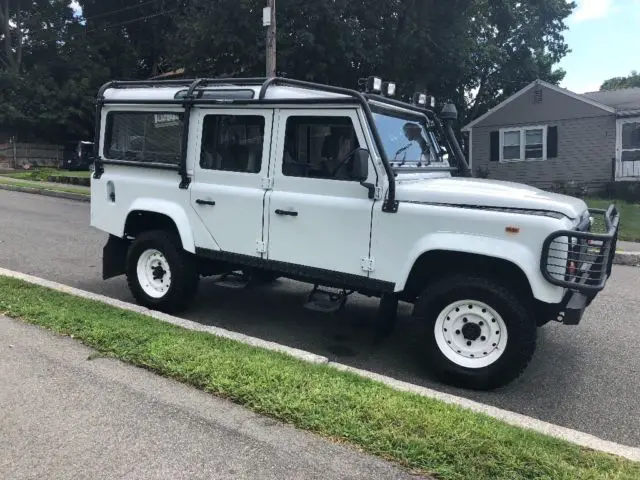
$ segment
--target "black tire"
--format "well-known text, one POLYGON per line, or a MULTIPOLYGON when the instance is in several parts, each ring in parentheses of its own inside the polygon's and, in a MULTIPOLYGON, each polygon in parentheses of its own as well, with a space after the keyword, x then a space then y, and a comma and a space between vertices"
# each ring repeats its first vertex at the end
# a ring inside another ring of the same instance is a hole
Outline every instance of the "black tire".
POLYGON ((186 309, 196 294, 199 284, 199 276, 192 257, 183 250, 179 238, 174 234, 161 230, 143 232, 133 241, 128 250, 126 263, 127 269, 127 280, 129 288, 137 302, 142 306, 167 313, 176 313, 186 309), (161 298, 155 298, 147 294, 141 286, 137 273, 137 264, 141 255, 148 249, 156 249, 164 255, 171 271, 171 283, 167 292, 161 298))
POLYGON ((491 390, 508 384, 517 378, 527 367, 535 351, 537 330, 536 321, 526 301, 522 301, 516 293, 493 279, 471 275, 456 275, 438 280, 426 288, 416 302, 414 315, 421 320, 426 328, 426 352, 427 367, 443 382, 453 386, 477 390, 491 390), (435 328, 438 315, 449 305, 461 300, 473 300, 483 302, 501 316, 506 326, 508 339, 502 355, 491 364, 480 368, 465 367, 453 362, 443 354, 436 340, 435 328))

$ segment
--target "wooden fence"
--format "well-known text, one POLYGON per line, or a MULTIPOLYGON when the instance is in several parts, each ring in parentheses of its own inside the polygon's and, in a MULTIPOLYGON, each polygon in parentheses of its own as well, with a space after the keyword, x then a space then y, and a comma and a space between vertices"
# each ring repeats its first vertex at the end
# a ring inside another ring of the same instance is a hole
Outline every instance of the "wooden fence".
POLYGON ((14 144, 10 143, 0 144, 0 168, 20 168, 25 165, 56 166, 62 161, 63 147, 59 145, 43 144, 19 143, 14 144))

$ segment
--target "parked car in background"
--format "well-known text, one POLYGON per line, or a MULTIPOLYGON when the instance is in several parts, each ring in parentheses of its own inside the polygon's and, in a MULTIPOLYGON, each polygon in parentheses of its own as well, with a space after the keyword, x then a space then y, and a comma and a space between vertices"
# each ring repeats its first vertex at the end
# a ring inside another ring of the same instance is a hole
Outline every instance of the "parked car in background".
POLYGON ((76 142, 67 142, 64 149, 62 161, 59 166, 60 169, 75 170, 89 170, 94 160, 93 150, 94 146, 94 142, 84 141, 78 141, 76 142))

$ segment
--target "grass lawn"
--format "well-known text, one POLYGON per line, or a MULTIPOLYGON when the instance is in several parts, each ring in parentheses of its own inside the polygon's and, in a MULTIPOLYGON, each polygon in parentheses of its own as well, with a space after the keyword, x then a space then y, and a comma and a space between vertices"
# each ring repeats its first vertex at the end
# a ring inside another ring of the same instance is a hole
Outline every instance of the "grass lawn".
POLYGON ((99 352, 189 384, 242 405, 252 410, 341 442, 347 443, 416 471, 432 475, 439 479, 636 479, 640 478, 640 464, 585 449, 566 442, 508 425, 487 416, 413 394, 397 391, 380 383, 322 365, 309 364, 285 355, 252 347, 230 340, 173 326, 148 317, 0 276, 0 313, 50 329, 62 335, 71 335, 99 352))
POLYGON ((619 239, 625 241, 640 242, 640 204, 636 203, 631 203, 620 200, 609 200, 589 198, 585 200, 590 208, 595 208, 606 209, 613 202, 619 210, 621 218, 619 239))
POLYGON ((87 187, 75 187, 70 185, 60 184, 61 186, 49 184, 45 188, 32 181, 23 181, 16 179, 4 177, 0 177, 0 184, 16 186, 17 187, 32 188, 66 193, 83 194, 89 196, 87 187))
POLYGON ((76 177, 89 178, 91 171, 74 171, 62 170, 50 167, 43 167, 41 168, 35 168, 32 170, 27 170, 6 174, 5 176, 18 179, 38 181, 47 181, 49 176, 57 176, 76 177))

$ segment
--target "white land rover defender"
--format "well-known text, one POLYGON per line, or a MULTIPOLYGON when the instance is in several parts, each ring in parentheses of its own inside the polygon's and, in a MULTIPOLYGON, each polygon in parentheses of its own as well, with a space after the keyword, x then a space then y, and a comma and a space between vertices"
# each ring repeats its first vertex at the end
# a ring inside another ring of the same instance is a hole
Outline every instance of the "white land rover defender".
POLYGON ((201 276, 216 276, 221 286, 250 287, 284 277, 313 284, 306 307, 331 313, 343 307, 351 292, 380 298, 378 337, 391 332, 399 301, 410 302, 426 329, 424 351, 428 365, 444 382, 469 388, 488 389, 509 383, 523 371, 534 353, 537 328, 552 320, 575 326, 610 275, 620 217, 613 205, 606 211, 589 210, 582 200, 512 183, 472 178, 452 128, 458 112, 450 102, 437 115, 434 98, 418 93, 411 104, 392 99, 396 86, 371 76, 360 91, 282 78, 258 79, 206 79, 107 83, 99 92, 97 104, 96 158, 91 187, 91 225, 109 234, 103 256, 103 278, 125 274, 136 301, 152 309, 174 312, 184 308, 195 295, 201 276), (591 225, 599 222, 603 230, 595 233, 591 225))

